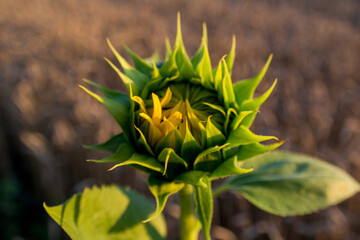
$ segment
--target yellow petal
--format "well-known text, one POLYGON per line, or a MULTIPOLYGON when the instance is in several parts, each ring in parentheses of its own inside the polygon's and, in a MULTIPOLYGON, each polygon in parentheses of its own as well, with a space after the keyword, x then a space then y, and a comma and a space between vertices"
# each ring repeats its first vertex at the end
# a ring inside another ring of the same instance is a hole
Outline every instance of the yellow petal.
POLYGON ((171 92, 170 88, 167 88, 167 89, 166 93, 164 97, 161 101, 161 106, 164 107, 170 102, 172 96, 172 92, 171 92))
POLYGON ((175 128, 175 127, 168 119, 164 117, 164 118, 159 128, 162 134, 162 136, 166 136, 169 132, 175 128))
POLYGON ((133 96, 132 99, 133 101, 139 104, 141 110, 145 113, 146 113, 146 107, 144 102, 143 99, 138 96, 133 96))
POLYGON ((179 132, 182 139, 184 139, 186 134, 186 129, 188 126, 188 121, 186 117, 186 115, 179 125, 179 132))
POLYGON ((170 114, 170 115, 166 117, 171 117, 169 116, 173 114, 177 111, 180 112, 181 110, 182 104, 183 106, 183 101, 181 100, 171 109, 170 114))
POLYGON ((177 111, 169 117, 168 120, 169 121, 176 127, 178 126, 182 119, 183 114, 181 114, 181 113, 177 111))
POLYGON ((186 113, 187 117, 191 124, 191 125, 195 126, 198 125, 199 120, 198 118, 191 107, 189 102, 188 101, 187 99, 186 102, 186 113))
POLYGON ((156 94, 152 93, 153 105, 153 113, 152 118, 155 125, 155 126, 159 126, 162 116, 162 109, 161 104, 159 98, 156 94))
POLYGON ((140 113, 139 115, 145 119, 145 120, 149 122, 148 130, 146 135, 147 135, 148 142, 151 147, 154 148, 159 140, 160 140, 161 136, 162 135, 160 131, 155 125, 152 119, 148 115, 144 113, 140 113))

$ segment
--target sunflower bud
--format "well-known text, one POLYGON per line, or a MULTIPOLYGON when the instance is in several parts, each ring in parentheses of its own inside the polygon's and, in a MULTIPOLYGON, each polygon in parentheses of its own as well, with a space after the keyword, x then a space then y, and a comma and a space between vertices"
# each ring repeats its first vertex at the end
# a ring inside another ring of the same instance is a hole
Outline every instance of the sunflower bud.
MULTIPOLYGON (((212 69, 207 44, 207 31, 204 23, 202 41, 198 50, 191 60, 188 56, 183 43, 179 15, 176 40, 173 49, 166 41, 166 58, 164 62, 147 61, 142 59, 125 46, 127 51, 134 62, 134 66, 130 65, 115 49, 108 39, 108 44, 122 67, 123 72, 113 63, 106 59, 112 68, 116 71, 128 90, 129 94, 107 89, 88 80, 84 80, 102 92, 105 96, 100 96, 81 86, 86 91, 102 103, 112 115, 123 130, 120 134, 114 136, 105 143, 87 147, 94 149, 100 149, 112 152, 113 156, 100 160, 88 160, 95 162, 112 162, 116 163, 110 170, 124 165, 128 165, 149 173, 149 184, 152 192, 164 192, 151 187, 161 183, 168 184, 164 196, 165 202, 169 195, 180 190, 184 183, 200 187, 209 187, 210 180, 236 174, 242 174, 253 170, 238 167, 237 162, 241 161, 276 148, 281 145, 282 141, 267 145, 260 144, 259 142, 277 138, 270 136, 262 136, 252 133, 249 129, 261 105, 268 98, 276 83, 276 79, 269 90, 257 98, 253 98, 255 90, 265 74, 273 56, 269 57, 265 65, 258 75, 252 78, 232 84, 231 75, 235 54, 235 37, 229 54, 220 60, 218 66, 212 69)), ((157 198, 159 206, 157 213, 163 208, 164 203, 157 198)))

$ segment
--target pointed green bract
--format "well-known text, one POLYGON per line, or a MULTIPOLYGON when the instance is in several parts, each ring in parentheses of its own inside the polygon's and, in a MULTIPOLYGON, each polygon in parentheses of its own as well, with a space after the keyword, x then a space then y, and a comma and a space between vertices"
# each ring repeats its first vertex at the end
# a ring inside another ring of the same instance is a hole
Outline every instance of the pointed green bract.
POLYGON ((228 159, 222 163, 210 174, 209 179, 215 179, 227 177, 231 175, 239 175, 251 172, 252 170, 253 172, 253 168, 247 169, 241 168, 237 166, 237 156, 235 156, 228 159))
POLYGON ((226 115, 224 108, 222 106, 209 103, 205 102, 201 103, 210 107, 215 110, 219 111, 223 116, 227 116, 226 115))
POLYGON ((224 125, 224 132, 228 135, 230 121, 233 115, 235 115, 234 117, 238 116, 237 115, 237 113, 235 109, 234 108, 230 108, 227 110, 226 119, 224 125))
POLYGON ((208 175, 208 173, 203 171, 191 170, 193 171, 188 171, 183 173, 179 175, 175 178, 175 182, 181 182, 186 184, 190 184, 194 186, 201 187, 207 187, 207 186, 203 179, 204 179, 204 177, 208 175))
POLYGON ((192 167, 192 164, 191 164, 197 155, 201 152, 201 148, 197 141, 196 140, 192 135, 189 129, 187 123, 186 125, 186 132, 181 149, 181 155, 184 160, 192 167))
POLYGON ((147 155, 142 154, 134 153, 130 158, 121 160, 118 164, 114 165, 113 167, 109 169, 109 171, 113 170, 118 167, 126 165, 134 165, 142 167, 150 170, 155 172, 162 173, 164 172, 164 166, 158 161, 154 158, 147 155))
POLYGON ((206 187, 195 187, 195 201, 197 212, 198 217, 202 225, 204 236, 206 240, 211 240, 210 232, 213 213, 213 202, 211 186, 211 181, 206 177, 204 177, 204 182, 206 185, 206 187))
POLYGON ((158 216, 163 210, 165 206, 167 200, 169 196, 176 193, 181 190, 184 186, 184 184, 182 183, 176 183, 172 181, 168 181, 164 179, 159 178, 153 175, 149 175, 148 182, 149 188, 151 192, 154 196, 155 197, 157 206, 155 212, 146 220, 143 222, 148 222, 152 220, 158 216))
POLYGON ((208 89, 214 89, 214 81, 212 71, 211 62, 208 50, 207 43, 207 33, 206 26, 204 23, 203 28, 203 33, 202 42, 198 51, 193 58, 191 62, 195 70, 195 74, 200 77, 200 81, 203 86, 208 89))
POLYGON ((128 91, 130 91, 130 87, 132 88, 136 96, 137 95, 138 95, 140 91, 140 87, 139 84, 138 84, 130 78, 121 72, 109 59, 105 58, 105 59, 108 63, 117 73, 123 82, 126 87, 128 91))
POLYGON ((246 160, 252 157, 268 152, 277 148, 281 146, 284 142, 285 141, 280 141, 280 142, 268 145, 263 145, 259 143, 254 143, 246 145, 241 146, 237 154, 238 161, 241 161, 246 160))
POLYGON ((359 184, 350 176, 342 170, 325 162, 305 155, 283 152, 278 152, 267 153, 251 159, 242 163, 241 167, 247 168, 254 167, 254 171, 246 174, 231 177, 224 185, 223 187, 233 190, 239 191, 245 198, 261 209, 274 214, 282 216, 287 216, 303 214, 307 214, 340 202, 352 196, 360 190, 359 184))
POLYGON ((152 76, 151 74, 152 79, 161 79, 161 77, 158 67, 156 65, 155 61, 153 61, 153 69, 152 76))
POLYGON ((200 153, 196 158, 194 162, 194 169, 204 171, 211 172, 221 163, 222 159, 220 150, 224 148, 230 144, 227 143, 221 146, 215 146, 207 149, 200 153))
POLYGON ((91 162, 102 163, 110 163, 108 162, 117 163, 122 163, 131 158, 135 152, 135 151, 132 146, 128 143, 127 142, 125 143, 120 144, 122 145, 118 145, 116 152, 112 156, 99 160, 91 160, 93 159, 87 160, 91 162))
POLYGON ((160 140, 156 146, 155 151, 156 153, 160 153, 163 149, 168 148, 174 148, 175 153, 179 154, 181 153, 182 141, 181 137, 177 129, 173 129, 175 130, 170 131, 164 138, 160 140), (172 145, 174 144, 175 146, 172 145))
POLYGON ((81 88, 100 102, 104 105, 116 121, 119 124, 127 138, 128 139, 130 140, 131 138, 129 131, 130 129, 128 118, 129 118, 129 106, 115 100, 107 98, 102 97, 90 91, 84 87, 80 86, 81 88))
POLYGON ((218 65, 214 70, 213 68, 214 84, 215 89, 218 93, 218 97, 219 99, 223 99, 223 94, 221 89, 222 87, 222 82, 224 78, 225 74, 225 67, 223 64, 226 56, 227 55, 223 56, 221 60, 219 61, 218 65))
POLYGON ((232 46, 230 52, 226 58, 226 63, 228 70, 230 74, 231 75, 234 62, 235 58, 235 56, 236 40, 235 35, 234 35, 232 39, 232 46))
POLYGON ((148 76, 147 76, 141 72, 135 69, 118 53, 111 43, 109 39, 107 39, 108 44, 110 48, 114 54, 121 65, 126 75, 127 76, 134 81, 136 81, 136 83, 140 90, 141 89, 142 89, 146 83, 150 80, 148 76))
MULTIPOLYGON (((276 78, 272 86, 262 95, 257 98, 243 102, 243 103, 240 108, 243 111, 257 111, 260 107, 265 101, 269 96, 273 90, 277 82, 277 80, 276 78)), ((243 121, 243 125, 249 127, 250 127, 253 121, 256 116, 257 112, 255 112, 247 116, 243 121)))
POLYGON ((56 206, 50 207, 44 203, 44 207, 47 212, 64 230, 72 240, 89 239, 128 239, 161 240, 165 240, 166 236, 166 225, 164 217, 161 215, 147 223, 142 223, 142 220, 146 219, 154 209, 151 203, 145 198, 139 194, 128 189, 117 187, 113 186, 94 187, 91 189, 86 188, 83 193, 75 195, 64 203, 56 206))
POLYGON ((129 105, 129 97, 128 95, 121 92, 116 91, 102 87, 102 86, 87 79, 83 79, 83 81, 94 87, 95 87, 99 90, 108 98, 116 101, 127 106, 129 105))
POLYGON ((148 152, 150 154, 153 156, 155 156, 155 155, 152 150, 150 146, 148 144, 146 138, 140 129, 135 126, 134 126, 137 131, 138 132, 140 136, 138 140, 138 141, 148 152))
POLYGON ((223 94, 222 92, 224 104, 226 109, 227 109, 230 107, 235 107, 235 97, 231 79, 229 71, 225 62, 224 62, 222 66, 224 67, 223 69, 224 73, 224 77, 222 81, 222 88, 223 94))
POLYGON ((173 53, 171 53, 175 56, 175 60, 177 67, 177 68, 180 74, 179 78, 182 79, 190 79, 193 75, 194 70, 193 69, 191 62, 186 52, 183 42, 181 29, 181 25, 180 14, 178 14, 177 23, 177 32, 175 44, 173 53))
POLYGON ((242 120, 245 120, 243 119, 249 115, 250 114, 255 112, 253 111, 241 111, 235 118, 232 122, 230 127, 231 129, 231 131, 233 131, 239 127, 242 122, 242 120))
POLYGON ((158 159, 159 161, 164 163, 165 166, 164 169, 163 175, 167 174, 167 175, 171 176, 175 176, 179 174, 181 172, 183 172, 187 170, 188 166, 185 160, 184 160, 176 154, 172 148, 166 148, 159 154, 158 159))
POLYGON ((268 59, 266 63, 260 72, 254 77, 250 79, 246 80, 240 81, 234 84, 233 88, 235 93, 236 93, 236 101, 240 107, 242 105, 244 101, 252 99, 255 91, 260 82, 263 78, 271 62, 272 58, 272 54, 271 54, 268 59))
POLYGON ((171 57, 172 51, 170 42, 168 38, 166 38, 165 40, 166 52, 166 56, 165 58, 167 61, 170 55, 171 57))
POLYGON ((123 133, 121 133, 111 137, 110 139, 105 142, 101 144, 93 145, 83 145, 83 147, 87 149, 102 150, 107 151, 113 153, 115 153, 119 146, 125 143, 128 143, 123 133))
POLYGON ((207 121, 206 128, 206 142, 207 148, 213 147, 214 146, 223 144, 226 140, 225 136, 223 135, 221 131, 214 126, 211 121, 211 116, 209 116, 207 121))
POLYGON ((207 30, 205 22, 203 25, 203 34, 201 44, 198 50, 195 54, 191 60, 193 67, 195 70, 202 59, 204 55, 204 51, 205 45, 207 48, 207 30))
POLYGON ((139 57, 129 48, 125 45, 124 44, 125 49, 128 53, 132 59, 134 63, 136 69, 138 70, 149 77, 150 78, 151 78, 153 70, 153 67, 147 63, 139 57))
POLYGON ((253 143, 260 142, 273 139, 278 140, 276 137, 270 136, 266 136, 256 135, 253 133, 247 128, 243 126, 241 126, 235 130, 231 132, 227 140, 227 142, 229 145, 229 147, 234 147, 242 145, 245 145, 253 143))

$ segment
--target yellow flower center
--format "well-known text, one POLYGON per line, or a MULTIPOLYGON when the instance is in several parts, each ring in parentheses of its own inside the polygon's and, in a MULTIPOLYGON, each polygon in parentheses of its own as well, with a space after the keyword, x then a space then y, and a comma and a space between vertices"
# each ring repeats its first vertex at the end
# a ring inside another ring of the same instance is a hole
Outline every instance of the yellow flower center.
POLYGON ((136 95, 131 99, 139 104, 139 108, 136 112, 136 125, 144 134, 149 145, 153 150, 161 140, 171 134, 169 139, 171 147, 175 149, 176 137, 185 138, 187 128, 201 147, 202 145, 207 121, 210 116, 213 123, 218 129, 222 129, 222 126, 225 120, 223 107, 219 103, 216 93, 208 90, 198 85, 188 83, 186 84, 172 84, 166 89, 161 90, 151 94, 151 98, 144 100, 136 95))

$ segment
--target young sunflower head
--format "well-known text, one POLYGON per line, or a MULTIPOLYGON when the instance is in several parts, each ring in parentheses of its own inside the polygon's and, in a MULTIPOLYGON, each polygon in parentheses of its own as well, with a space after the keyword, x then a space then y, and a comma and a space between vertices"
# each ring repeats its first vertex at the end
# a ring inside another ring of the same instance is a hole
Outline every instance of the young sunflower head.
POLYGON ((259 143, 276 137, 255 135, 249 129, 261 105, 268 97, 276 84, 276 80, 269 90, 257 98, 253 98, 254 92, 264 75, 271 61, 271 55, 260 73, 252 78, 232 84, 231 75, 235 53, 235 37, 229 54, 220 60, 218 66, 212 69, 207 44, 207 31, 204 23, 202 42, 198 50, 191 60, 188 56, 182 40, 180 20, 178 15, 178 26, 175 44, 172 50, 168 41, 166 41, 166 59, 162 62, 143 60, 125 46, 125 48, 134 62, 134 66, 130 65, 114 48, 108 39, 108 44, 122 67, 122 71, 113 63, 106 59, 112 68, 117 72, 129 91, 129 95, 124 93, 104 88, 88 80, 84 81, 100 90, 105 96, 100 96, 81 86, 88 93, 104 104, 120 126, 123 131, 106 142, 89 148, 106 150, 112 152, 113 156, 100 160, 89 160, 96 162, 112 162, 116 163, 111 169, 124 165, 129 165, 163 179, 192 184, 196 186, 203 185, 202 178, 214 179, 248 172, 253 169, 242 169, 237 166, 238 162, 276 148, 283 142, 277 142, 270 145, 263 145, 259 143))

